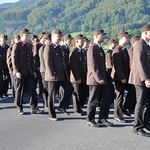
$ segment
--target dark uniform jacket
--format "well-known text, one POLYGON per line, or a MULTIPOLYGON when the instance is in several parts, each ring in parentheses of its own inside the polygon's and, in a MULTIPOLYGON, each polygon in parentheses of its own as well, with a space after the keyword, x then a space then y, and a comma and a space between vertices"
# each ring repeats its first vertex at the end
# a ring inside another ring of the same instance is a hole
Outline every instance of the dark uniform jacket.
POLYGON ((86 83, 87 67, 87 62, 86 53, 85 51, 78 48, 76 48, 72 50, 70 54, 70 71, 71 69, 70 80, 71 82, 76 83, 77 80, 81 79, 81 83, 86 83))
POLYGON ((39 50, 42 45, 39 43, 38 44, 34 44, 32 47, 33 53, 33 58, 36 68, 39 68, 40 66, 39 54, 39 50))
POLYGON ((110 69, 111 67, 112 69, 113 63, 112 58, 112 54, 113 50, 109 49, 106 53, 105 58, 106 56, 106 68, 110 69))
POLYGON ((124 79, 126 79, 128 81, 130 71, 129 62, 129 57, 128 53, 126 49, 123 50, 123 47, 120 45, 118 45, 114 50, 112 55, 113 59, 113 66, 111 74, 111 77, 115 80, 120 80, 120 81, 124 79))
POLYGON ((4 49, 1 45, 0 48, 0 69, 2 70, 7 68, 6 58, 6 54, 9 47, 6 43, 4 49))
POLYGON ((87 52, 87 70, 88 68, 87 77, 87 85, 99 85, 99 83, 98 82, 103 79, 105 82, 106 85, 108 81, 107 80, 106 70, 105 61, 105 54, 102 48, 98 46, 98 45, 94 43, 95 44, 90 45, 90 46, 87 52))
POLYGON ((62 81, 69 80, 65 59, 65 50, 59 45, 57 46, 53 43, 49 44, 51 45, 46 45, 44 49, 44 56, 43 54, 45 67, 46 68, 45 73, 45 80, 48 81, 62 81), (53 80, 50 78, 53 76, 55 76, 55 79, 53 80))
POLYGON ((13 74, 12 59, 12 46, 8 48, 6 57, 6 61, 8 68, 10 74, 13 74))
POLYGON ((132 66, 129 79, 129 83, 140 86, 145 86, 145 80, 150 79, 150 48, 147 44, 143 39, 138 40, 134 46, 133 51, 133 57, 132 66))
POLYGON ((30 75, 28 74, 33 75, 33 72, 35 72, 35 66, 33 60, 32 45, 29 43, 24 44, 22 41, 19 42, 13 45, 12 54, 12 60, 13 70, 13 74, 14 76, 17 72, 21 73, 22 76, 27 76, 30 75))

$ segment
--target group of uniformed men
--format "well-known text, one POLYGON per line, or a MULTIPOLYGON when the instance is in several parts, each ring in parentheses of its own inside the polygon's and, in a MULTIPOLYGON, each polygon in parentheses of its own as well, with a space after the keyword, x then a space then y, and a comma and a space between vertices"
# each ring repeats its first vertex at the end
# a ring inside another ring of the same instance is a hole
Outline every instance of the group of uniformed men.
POLYGON ((150 133, 147 133, 144 129, 150 130, 150 106, 149 102, 150 80, 150 48, 149 44, 150 40, 150 24, 147 24, 140 29, 141 33, 141 37, 135 35, 130 39, 131 47, 127 52, 126 46, 128 43, 130 34, 126 31, 121 31, 118 35, 118 46, 116 43, 115 39, 111 39, 106 43, 110 46, 105 55, 105 53, 101 45, 105 38, 105 33, 103 29, 97 29, 92 32, 93 37, 93 41, 89 46, 89 40, 81 34, 79 34, 74 38, 73 45, 73 50, 69 51, 69 47, 72 42, 73 37, 69 34, 62 37, 62 32, 59 30, 52 30, 51 34, 47 34, 43 31, 38 35, 32 35, 32 45, 28 42, 29 34, 31 34, 27 28, 23 28, 18 35, 15 35, 12 46, 10 47, 6 44, 7 40, 7 35, 3 34, 0 35, 0 99, 7 95, 10 80, 11 80, 12 94, 19 114, 23 115, 23 94, 28 92, 32 114, 38 114, 44 112, 38 108, 37 87, 37 82, 39 86, 39 97, 43 97, 43 106, 48 109, 50 120, 54 121, 58 120, 56 115, 54 103, 58 93, 59 97, 59 102, 58 111, 69 114, 67 110, 69 107, 71 100, 73 100, 74 113, 78 115, 83 115, 83 111, 82 108, 87 100, 87 114, 86 125, 93 127, 108 126, 113 126, 113 123, 108 121, 110 105, 114 102, 114 119, 122 124, 127 122, 124 118, 124 114, 130 117, 133 112, 134 114, 134 133, 143 136, 150 137, 150 133), (95 121, 96 105, 100 106, 98 121, 95 121))

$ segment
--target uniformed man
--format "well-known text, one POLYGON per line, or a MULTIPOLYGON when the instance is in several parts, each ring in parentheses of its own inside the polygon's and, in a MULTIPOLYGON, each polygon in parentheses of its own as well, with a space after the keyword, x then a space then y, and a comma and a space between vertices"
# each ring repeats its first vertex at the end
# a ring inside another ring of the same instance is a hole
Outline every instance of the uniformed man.
POLYGON ((134 35, 136 36, 133 36, 130 40, 131 47, 130 48, 128 51, 128 52, 130 59, 130 70, 132 68, 133 54, 133 48, 136 42, 140 40, 140 37, 138 35, 134 35))
POLYGON ((74 45, 74 49, 71 51, 70 56, 70 67, 71 71, 70 80, 72 82, 74 89, 73 95, 73 99, 74 113, 80 115, 82 115, 83 111, 81 108, 81 106, 83 106, 87 99, 88 95, 88 86, 86 84, 87 66, 87 61, 86 52, 82 47, 84 43, 84 38, 82 34, 80 34, 76 36, 74 40, 75 44, 74 45))
POLYGON ((6 61, 6 54, 9 47, 6 43, 7 41, 7 35, 5 34, 1 34, 0 37, 0 99, 2 99, 4 95, 5 97, 9 96, 7 94, 8 90, 9 80, 10 78, 8 69, 6 61))
POLYGON ((57 92, 60 86, 62 86, 64 90, 64 95, 59 105, 59 110, 66 113, 66 109, 68 109, 70 103, 73 90, 73 88, 68 76, 65 60, 65 52, 63 48, 59 44, 60 41, 62 36, 62 32, 59 30, 52 30, 51 34, 51 38, 52 42, 50 45, 46 45, 44 51, 44 61, 46 70, 45 71, 45 80, 48 81, 48 95, 49 93, 48 100, 48 105, 49 115, 49 119, 55 121, 57 120, 54 104, 56 92, 57 92))
POLYGON ((98 29, 94 31, 93 32, 93 42, 90 46, 87 52, 87 65, 88 69, 87 76, 87 85, 89 85, 89 99, 87 109, 87 119, 86 124, 89 126, 95 127, 99 127, 101 125, 107 126, 111 126, 114 124, 107 120, 108 117, 111 100, 110 95, 110 88, 109 83, 107 78, 105 62, 105 54, 102 48, 101 44, 104 40, 105 34, 106 34, 103 29, 98 29), (96 105, 100 94, 102 98, 103 99, 101 103, 101 110, 100 108, 98 123, 95 122, 95 119, 96 105))
POLYGON ((33 58, 36 69, 37 78, 36 79, 36 87, 39 82, 39 90, 38 95, 39 93, 39 98, 42 98, 42 88, 43 90, 42 78, 40 72, 40 66, 39 55, 39 51, 40 47, 45 43, 41 43, 43 42, 43 35, 45 34, 43 34, 39 37, 40 39, 40 43, 37 35, 33 35, 32 38, 32 44, 33 58))
POLYGON ((89 45, 90 41, 87 37, 84 37, 84 43, 82 47, 84 50, 85 51, 87 52, 88 50, 89 45))
POLYGON ((27 85, 26 87, 27 87, 29 94, 30 101, 31 113, 36 114, 41 113, 42 111, 38 109, 38 104, 36 90, 35 78, 37 77, 35 68, 33 60, 32 46, 29 42, 28 44, 28 37, 30 33, 28 29, 26 28, 24 28, 20 30, 20 36, 21 38, 19 42, 14 44, 12 50, 12 61, 13 71, 13 75, 15 75, 16 87, 15 100, 18 111, 18 113, 22 115, 24 114, 22 100, 24 87, 27 85))
MULTIPOLYGON (((133 114, 134 114, 134 111, 136 103, 136 92, 133 93, 135 93, 135 94, 133 98, 131 99, 133 100, 127 99, 124 105, 124 109, 127 110, 131 111, 129 112, 133 114)), ((139 39, 140 41, 140 37, 137 35, 133 36, 130 40, 131 46, 129 50, 128 51, 129 56, 130 60, 130 70, 132 66, 133 56, 133 48, 135 44, 139 39)), ((134 90, 135 92, 135 89, 134 85, 130 84, 130 86, 132 86, 134 90)))
POLYGON ((48 106, 48 84, 46 80, 45 82, 45 67, 43 55, 45 46, 50 44, 51 42, 51 35, 49 34, 44 34, 43 39, 44 37, 44 45, 40 47, 39 52, 40 67, 40 71, 42 79, 43 86, 41 87, 43 87, 42 94, 43 100, 43 104, 44 108, 46 108, 47 110, 48 106))
POLYGON ((149 120, 150 110, 150 104, 149 100, 150 94, 150 48, 149 44, 150 40, 150 24, 147 24, 140 29, 141 33, 141 39, 135 43, 135 44, 133 48, 133 57, 132 66, 129 79, 129 83, 133 84, 135 85, 137 102, 135 107, 134 124, 134 128, 133 126, 134 132, 135 134, 147 137, 150 137, 150 133, 145 132, 143 129, 146 128, 149 132, 150 130, 150 124, 149 120))
POLYGON ((130 60, 129 57, 127 50, 125 46, 128 44, 129 40, 129 33, 126 31, 121 31, 118 35, 119 44, 118 45, 114 50, 113 53, 113 66, 111 75, 114 80, 115 80, 116 94, 116 98, 114 102, 114 116, 115 120, 121 122, 121 123, 125 123, 126 121, 123 116, 125 113, 127 116, 131 116, 131 113, 124 108, 126 101, 132 101, 133 98, 134 100, 135 92, 135 91, 133 87, 129 84, 128 85, 128 80, 130 71, 129 60, 130 60), (126 89, 128 92, 124 102, 124 93, 126 89))
POLYGON ((6 61, 7 63, 8 68, 11 80, 12 94, 13 98, 15 98, 15 91, 16 87, 15 82, 15 76, 13 74, 12 59, 12 48, 14 43, 18 43, 20 40, 20 34, 19 36, 18 34, 14 36, 13 42, 14 42, 11 47, 8 48, 6 61))
POLYGON ((117 43, 115 39, 110 39, 107 43, 109 47, 106 53, 106 64, 107 74, 109 79, 112 83, 111 84, 111 102, 113 103, 116 96, 114 85, 113 83, 114 83, 112 78, 111 77, 111 73, 113 65, 112 55, 114 48, 115 50, 116 44, 117 43))
MULTIPOLYGON (((72 36, 69 34, 64 35, 61 39, 61 43, 60 41, 62 48, 63 46, 63 48, 65 52, 65 60, 68 76, 69 78, 70 76, 70 71, 69 56, 70 52, 69 47, 71 45, 73 37, 72 39, 72 36)), ((60 102, 62 100, 64 93, 64 91, 62 87, 60 85, 59 92, 59 96, 60 102)))

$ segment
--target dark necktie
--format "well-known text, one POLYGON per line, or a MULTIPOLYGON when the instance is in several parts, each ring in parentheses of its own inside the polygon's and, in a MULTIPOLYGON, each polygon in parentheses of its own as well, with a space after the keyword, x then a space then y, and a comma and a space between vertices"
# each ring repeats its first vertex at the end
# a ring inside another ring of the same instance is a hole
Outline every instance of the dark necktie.
POLYGON ((81 49, 82 60, 84 60, 84 51, 85 50, 81 49))

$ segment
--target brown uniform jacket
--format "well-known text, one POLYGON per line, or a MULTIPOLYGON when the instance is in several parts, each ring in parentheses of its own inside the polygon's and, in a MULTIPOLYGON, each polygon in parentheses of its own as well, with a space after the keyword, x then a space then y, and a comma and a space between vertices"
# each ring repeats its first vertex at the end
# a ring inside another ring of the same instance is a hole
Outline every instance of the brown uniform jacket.
POLYGON ((64 49, 65 57, 66 69, 67 69, 68 77, 70 77, 70 68, 69 57, 70 51, 68 47, 64 45, 61 47, 64 49))
POLYGON ((2 69, 2 70, 7 68, 6 57, 7 51, 9 47, 6 43, 5 46, 5 47, 4 49, 1 45, 0 48, 0 69, 2 69))
POLYGON ((106 68, 110 69, 111 67, 112 69, 113 63, 112 58, 112 54, 113 50, 109 49, 106 53, 105 58, 106 56, 106 68))
POLYGON ((39 54, 39 50, 42 45, 39 43, 38 44, 34 44, 32 47, 33 53, 33 58, 36 68, 39 68, 40 66, 39 54))
POLYGON ((133 51, 133 59, 132 66, 129 79, 129 83, 140 86, 145 86, 145 80, 150 79, 150 48, 143 39, 138 40, 134 46, 133 51))
POLYGON ((32 45, 29 43, 23 44, 23 42, 21 41, 13 45, 12 52, 12 62, 13 70, 13 74, 14 76, 17 72, 21 73, 22 76, 27 76, 30 75, 28 74, 33 75, 33 72, 35 72, 35 66, 33 60, 32 45))
POLYGON ((45 68, 46 68, 45 73, 45 80, 48 81, 62 81, 69 80, 69 79, 66 66, 65 59, 65 52, 63 48, 59 46, 56 47, 55 44, 51 43, 50 45, 46 45, 44 49, 44 55, 43 53, 45 68), (55 79, 53 80, 50 78, 53 76, 55 76, 55 79))
POLYGON ((111 77, 115 80, 120 80, 120 81, 124 79, 126 79, 128 81, 130 69, 129 64, 129 57, 128 53, 126 49, 124 50, 122 50, 122 46, 120 45, 118 45, 114 50, 112 55, 113 59, 113 66, 111 74, 111 77))
POLYGON ((70 71, 71 69, 70 80, 71 82, 76 83, 77 80, 81 79, 81 83, 86 83, 87 67, 87 62, 86 53, 83 49, 83 52, 77 48, 75 48, 75 49, 71 51, 70 56, 70 71))
POLYGON ((8 68, 10 74, 13 74, 12 59, 12 46, 8 48, 7 52, 6 61, 8 68))
POLYGON ((43 55, 44 51, 45 45, 44 45, 40 47, 39 52, 39 56, 40 66, 40 70, 41 74, 43 72, 45 72, 45 67, 43 55))
POLYGON ((87 75, 87 85, 99 85, 99 83, 98 82, 103 79, 105 82, 106 85, 108 81, 107 80, 106 70, 105 61, 105 54, 102 48, 98 48, 100 47, 98 45, 94 43, 95 44, 90 45, 90 46, 87 52, 87 66, 88 70, 87 75))
POLYGON ((130 70, 132 66, 133 56, 133 47, 132 45, 128 51, 129 56, 130 60, 130 70))

